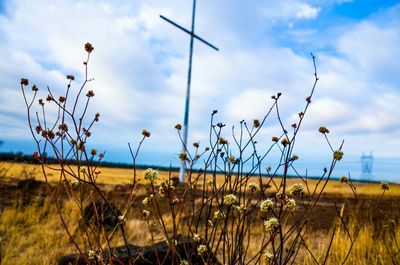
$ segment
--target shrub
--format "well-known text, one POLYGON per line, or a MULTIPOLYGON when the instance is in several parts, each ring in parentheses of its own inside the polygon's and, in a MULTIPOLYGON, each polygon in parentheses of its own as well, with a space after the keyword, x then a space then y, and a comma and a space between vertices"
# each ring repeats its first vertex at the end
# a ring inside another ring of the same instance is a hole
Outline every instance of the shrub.
MULTIPOLYGON (((332 152, 330 166, 324 169, 315 187, 310 187, 307 176, 300 175, 296 169, 296 161, 300 158, 294 153, 296 141, 315 91, 318 80, 315 57, 312 56, 315 78, 310 93, 305 96, 304 105, 298 116, 298 121, 290 126, 283 124, 279 106, 280 92, 272 96, 272 104, 262 119, 255 119, 250 123, 243 121, 226 133, 226 125, 215 121, 217 111, 213 111, 211 115, 208 146, 202 147, 197 143, 193 143, 194 151, 188 147, 178 156, 186 165, 185 183, 176 183, 171 174, 160 185, 157 181, 158 172, 153 169, 146 170, 143 176, 149 188, 141 206, 142 218, 147 224, 153 243, 161 239, 165 241, 171 251, 174 264, 187 264, 199 256, 204 263, 211 263, 215 255, 224 264, 264 263, 271 264, 292 264, 301 250, 310 254, 315 261, 320 258, 313 256, 312 249, 304 240, 311 214, 332 176, 336 163, 343 158, 342 143, 334 149, 328 138, 329 129, 320 126, 319 132, 323 134, 332 152), (274 113, 281 130, 280 135, 274 135, 267 139, 259 133, 265 129, 267 120, 273 119, 274 113), (181 238, 191 238, 194 248, 187 250, 188 260, 183 260, 180 253, 175 246, 181 238), (276 168, 267 165, 273 151, 278 151, 280 155, 276 168), (289 187, 289 172, 294 172, 300 182, 289 187)), ((93 80, 88 77, 88 62, 94 47, 88 43, 84 46, 88 56, 84 62, 84 81, 75 95, 71 89, 75 79, 73 75, 67 75, 67 88, 65 94, 57 98, 49 88, 47 97, 36 100, 39 89, 33 84, 32 89, 33 95, 29 101, 26 92, 29 82, 26 78, 21 78, 21 87, 28 113, 28 124, 37 147, 33 157, 41 164, 44 177, 47 181, 46 168, 51 167, 46 161, 46 152, 54 155, 58 162, 57 170, 65 193, 80 211, 79 225, 80 233, 72 233, 67 221, 69 217, 63 214, 59 190, 49 189, 65 230, 73 244, 88 264, 106 263, 98 253, 112 253, 118 238, 123 241, 130 256, 125 225, 129 211, 138 192, 136 163, 138 154, 145 139, 151 135, 149 131, 143 130, 141 140, 136 150, 129 145, 133 161, 133 179, 129 195, 119 210, 96 182, 100 173, 98 168, 105 155, 90 147, 89 141, 95 124, 100 120, 99 112, 93 117, 87 117, 87 109, 95 94, 92 90, 86 91, 86 84, 93 80), (111 227, 103 227, 103 208, 107 210, 107 216, 114 220, 111 227), (45 114, 50 108, 56 108, 58 115, 54 121, 47 120, 45 114), (89 208, 91 222, 84 221, 89 208), (70 166, 70 160, 76 160, 76 169, 70 166), (40 110, 33 115, 37 102, 40 110)), ((334 230, 326 250, 321 259, 326 262, 335 234, 334 230)), ((181 140, 181 124, 174 126, 181 140)), ((118 255, 108 255, 108 259, 118 260, 118 255)), ((353 188, 351 181, 342 182, 353 188)), ((136 262, 130 257, 130 264, 136 262)))

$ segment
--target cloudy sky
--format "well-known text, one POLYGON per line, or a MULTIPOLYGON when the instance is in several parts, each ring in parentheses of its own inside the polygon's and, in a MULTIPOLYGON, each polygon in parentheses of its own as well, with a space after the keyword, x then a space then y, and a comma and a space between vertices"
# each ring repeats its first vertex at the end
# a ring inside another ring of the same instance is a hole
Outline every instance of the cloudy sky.
MULTIPOLYGON (((306 97, 313 84, 313 68, 310 52, 316 55, 319 82, 294 152, 299 155, 298 168, 301 173, 307 170, 312 175, 319 175, 331 158, 330 150, 317 128, 322 125, 328 127, 333 145, 338 146, 344 138, 344 157, 334 174, 339 176, 350 172, 352 177, 359 178, 361 169, 360 158, 363 152, 374 155, 374 179, 400 180, 400 2, 373 0, 286 0, 266 1, 220 0, 197 0, 196 33, 221 49, 217 52, 199 42, 195 42, 190 117, 189 142, 197 141, 206 146, 210 115, 214 108, 218 110, 217 120, 232 126, 244 119, 262 118, 272 103, 271 95, 282 92, 281 105, 283 123, 289 127, 296 119, 296 115, 304 106, 306 97)), ((107 151, 106 161, 129 162, 130 158, 127 142, 137 145, 144 127, 153 134, 145 143, 138 163, 166 165, 178 163, 179 142, 174 125, 183 121, 184 101, 188 59, 189 36, 159 18, 161 14, 190 29, 192 1, 131 0, 103 1, 98 0, 76 1, 70 0, 38 1, 18 0, 0 0, 0 137, 4 142, 0 151, 21 151, 30 153, 35 150, 27 126, 26 113, 19 85, 20 78, 25 77, 38 86, 44 98, 47 84, 56 95, 62 95, 66 88, 66 74, 73 74, 76 78, 72 88, 78 89, 83 77, 84 43, 91 42, 95 48, 89 66, 89 76, 95 78, 86 89, 93 89, 96 95, 90 107, 90 113, 101 112, 101 119, 94 129, 90 144, 98 149, 107 151)), ((259 142, 267 146, 277 125, 272 118, 259 142)))

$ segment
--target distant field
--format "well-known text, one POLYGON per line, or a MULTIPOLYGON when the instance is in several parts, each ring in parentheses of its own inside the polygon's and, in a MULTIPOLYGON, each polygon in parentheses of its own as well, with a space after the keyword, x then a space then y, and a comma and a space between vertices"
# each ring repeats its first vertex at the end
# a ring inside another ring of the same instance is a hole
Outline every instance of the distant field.
MULTIPOLYGON (((132 183, 133 177, 133 169, 121 168, 100 167, 95 171, 100 171, 99 177, 97 181, 104 184, 119 184, 123 185, 132 183)), ((29 172, 36 180, 45 181, 42 171, 42 167, 39 165, 20 163, 16 163, 4 162, 2 166, 9 168, 7 176, 15 178, 23 178, 25 173, 22 172, 29 172)), ((59 181, 60 179, 59 171, 57 171, 60 167, 57 165, 50 165, 46 169, 47 177, 50 182, 55 183, 59 181)), ((161 179, 164 179, 168 178, 168 171, 159 171, 161 179)), ((139 184, 141 180, 143 175, 143 170, 137 170, 137 174, 139 182, 139 184)), ((71 166, 71 170, 77 171, 77 166, 71 166)), ((70 179, 72 180, 72 176, 70 179)))
MULTIPOLYGON (((133 177, 133 169, 101 167, 97 170, 101 172, 98 179, 98 183, 116 185, 123 185, 132 183, 133 177)), ((21 179, 33 175, 36 180, 45 181, 40 164, 36 165, 19 163, 2 162, 1 166, 9 169, 7 175, 8 177, 21 179)), ((347 197, 352 197, 353 195, 350 189, 344 184, 337 180, 331 180, 325 189, 326 195, 331 195, 347 197)), ((380 183, 356 182, 357 192, 360 196, 380 196, 382 192, 380 187, 380 183)), ((48 180, 53 183, 59 182, 60 180, 59 172, 53 169, 59 169, 58 165, 51 165, 46 169, 48 180)), ((385 194, 385 196, 400 196, 400 184, 390 183, 390 189, 385 194)), ((169 175, 176 178, 179 172, 159 171, 160 181, 167 179, 169 175)), ((137 170, 136 175, 137 173, 138 184, 146 184, 147 182, 143 180, 143 174, 144 170, 137 170)), ((313 179, 309 179, 308 182, 310 190, 312 191, 317 183, 317 180, 313 179)), ((302 180, 295 178, 288 179, 289 186, 295 183, 298 183, 302 180)), ((223 181, 223 176, 218 174, 217 179, 218 183, 223 181)), ((249 181, 258 182, 257 177, 249 181)), ((278 178, 274 181, 279 185, 280 179, 278 178)), ((76 166, 72 166, 71 169, 76 171, 76 166)), ((207 175, 207 178, 211 178, 211 175, 207 175)))

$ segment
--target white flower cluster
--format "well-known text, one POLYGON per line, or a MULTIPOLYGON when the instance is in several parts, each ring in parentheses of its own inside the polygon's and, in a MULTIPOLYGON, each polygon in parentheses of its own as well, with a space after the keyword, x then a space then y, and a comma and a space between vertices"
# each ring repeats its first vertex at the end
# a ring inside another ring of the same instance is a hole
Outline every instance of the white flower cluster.
POLYGON ((214 218, 218 220, 222 220, 225 219, 225 214, 221 211, 215 211, 214 214, 214 218))
POLYGON ((270 252, 268 251, 263 254, 265 255, 263 255, 265 260, 269 262, 272 261, 273 261, 274 257, 274 255, 270 252))
POLYGON ((259 190, 260 190, 259 184, 258 186, 256 183, 252 182, 250 184, 249 182, 248 189, 249 191, 253 193, 259 190))
POLYGON ((271 232, 271 233, 275 231, 279 226, 279 222, 277 218, 273 217, 264 222, 264 227, 267 232, 271 232))
POLYGON ((145 206, 147 206, 151 203, 153 199, 153 195, 149 195, 151 196, 146 197, 142 200, 142 204, 145 206))
POLYGON ((298 184, 293 184, 290 188, 289 193, 292 195, 299 195, 303 193, 304 187, 303 189, 303 184, 297 183, 298 184))
POLYGON ((229 195, 225 195, 224 198, 224 202, 226 205, 230 205, 234 204, 237 200, 236 196, 233 194, 227 194, 229 195))
POLYGON ((151 181, 149 182, 154 182, 158 177, 158 171, 151 168, 149 168, 144 171, 144 179, 151 181))
POLYGON ((198 256, 199 255, 201 255, 207 251, 207 247, 204 245, 199 245, 197 249, 198 256))
POLYGON ((267 199, 263 201, 260 204, 260 208, 261 212, 267 212, 273 208, 274 204, 273 200, 271 199, 267 199))
POLYGON ((142 213, 143 217, 146 219, 149 217, 150 213, 151 212, 147 210, 143 210, 142 213))
POLYGON ((199 234, 195 233, 197 234, 193 234, 193 241, 197 243, 200 242, 201 238, 200 238, 199 234))
POLYGON ((296 205, 296 201, 293 199, 287 199, 285 203, 286 209, 288 209, 290 211, 295 211, 296 205))

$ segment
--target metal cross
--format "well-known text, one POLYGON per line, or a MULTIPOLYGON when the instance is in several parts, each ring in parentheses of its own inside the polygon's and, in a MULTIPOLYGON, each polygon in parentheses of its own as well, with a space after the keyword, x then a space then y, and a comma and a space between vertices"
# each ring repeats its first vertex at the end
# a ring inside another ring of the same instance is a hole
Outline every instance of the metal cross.
MULTIPOLYGON (((189 117, 190 90, 191 82, 192 63, 193 49, 193 44, 194 38, 202 42, 217 51, 219 50, 218 48, 203 39, 195 34, 194 32, 195 20, 196 0, 193 0, 192 17, 191 31, 188 30, 167 18, 161 15, 160 16, 162 19, 182 30, 190 35, 190 39, 189 62, 188 71, 187 86, 186 93, 185 108, 185 112, 183 128, 183 141, 182 152, 186 152, 187 150, 188 123, 189 117)), ((181 162, 179 177, 180 182, 182 183, 184 182, 185 168, 185 161, 181 162)))

